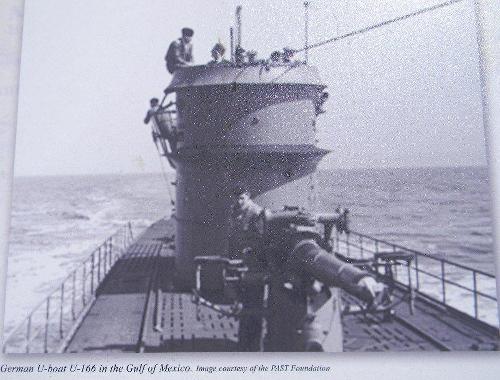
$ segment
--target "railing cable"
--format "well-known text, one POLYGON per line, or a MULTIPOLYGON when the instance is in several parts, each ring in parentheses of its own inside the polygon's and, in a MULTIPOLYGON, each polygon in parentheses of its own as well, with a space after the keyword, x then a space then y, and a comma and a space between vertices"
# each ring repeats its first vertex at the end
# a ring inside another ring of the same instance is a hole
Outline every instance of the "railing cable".
MULTIPOLYGON (((103 275, 91 289, 85 284, 88 275, 87 268, 88 264, 95 268, 95 253, 104 247, 109 245, 109 254, 113 257, 115 248, 119 250, 118 256, 122 255, 131 242, 124 239, 124 246, 120 248, 111 244, 114 239, 126 232, 132 237, 132 231, 130 221, 108 238, 88 257, 79 263, 68 276, 41 301, 29 313, 20 323, 16 325, 4 339, 2 347, 2 352, 55 352, 55 347, 65 341, 79 320, 83 316, 92 300, 96 296, 95 291, 102 282, 103 275), (83 270, 83 277, 77 286, 76 272, 83 270), (81 299, 82 305, 76 310, 76 305, 81 299), (76 292, 77 287, 82 293, 77 297, 76 292)), ((99 255, 98 267, 102 265, 103 256, 99 255)))
POLYGON ((381 27, 401 21, 423 14, 429 12, 442 8, 453 5, 460 2, 465 0, 452 0, 425 8, 423 8, 417 11, 385 21, 376 24, 338 36, 313 44, 304 47, 299 49, 293 49, 294 52, 297 53, 307 50, 309 50, 331 43, 350 37, 356 36, 381 27))

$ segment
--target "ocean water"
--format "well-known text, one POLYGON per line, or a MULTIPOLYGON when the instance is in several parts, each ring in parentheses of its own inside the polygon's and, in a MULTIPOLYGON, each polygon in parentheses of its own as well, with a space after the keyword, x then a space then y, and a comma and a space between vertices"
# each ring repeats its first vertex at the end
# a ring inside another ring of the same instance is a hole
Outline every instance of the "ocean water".
POLYGON ((319 202, 320 208, 334 208, 338 203, 351 211, 351 229, 405 246, 428 254, 438 254, 452 261, 458 262, 489 273, 495 274, 494 266, 491 205, 487 167, 464 167, 462 168, 422 168, 400 169, 350 170, 323 172, 319 173, 318 184, 319 202))
MULTIPOLYGON (((159 173, 136 175, 76 176, 60 176, 16 178, 14 182, 7 279, 5 328, 6 334, 84 258, 99 244, 127 221, 131 221, 136 231, 147 228, 152 222, 172 212, 166 182, 159 173)), ((489 186, 487 168, 479 167, 460 168, 378 169, 320 171, 317 178, 318 205, 322 211, 333 210, 339 205, 349 208, 351 213, 351 229, 397 243, 431 254, 445 255, 448 259, 494 274, 494 265, 489 186)))

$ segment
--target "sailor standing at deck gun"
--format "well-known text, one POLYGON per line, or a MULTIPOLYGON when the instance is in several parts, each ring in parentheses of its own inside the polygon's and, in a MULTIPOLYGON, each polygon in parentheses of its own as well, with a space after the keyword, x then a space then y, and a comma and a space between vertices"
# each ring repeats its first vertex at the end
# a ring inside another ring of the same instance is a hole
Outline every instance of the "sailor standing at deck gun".
MULTIPOLYGON (((231 211, 231 233, 234 238, 230 240, 237 240, 232 244, 237 244, 241 248, 238 252, 245 253, 256 250, 258 245, 262 245, 261 239, 263 232, 264 225, 262 220, 272 218, 272 213, 268 210, 266 210, 252 200, 249 190, 240 188, 235 191, 237 198, 236 202, 231 211)), ((346 263, 332 256, 331 260, 338 269, 339 278, 351 274, 358 279, 357 284, 360 288, 366 290, 374 299, 381 290, 383 286, 379 283, 368 273, 358 270, 351 264, 346 263)), ((232 255, 236 254, 233 250, 232 255)))
POLYGON ((262 253, 261 238, 262 232, 259 225, 262 216, 266 211, 259 205, 252 201, 250 192, 244 188, 236 188, 233 193, 237 198, 231 210, 230 223, 230 245, 229 250, 230 258, 239 258, 244 260, 248 268, 246 279, 241 286, 241 301, 243 308, 246 312, 240 317, 238 347, 240 351, 262 351, 262 315, 261 311, 263 303, 264 281, 262 276, 263 270, 263 264, 259 259, 262 253))
POLYGON ((237 199, 231 211, 230 259, 243 259, 247 270, 241 283, 240 300, 243 307, 239 327, 239 350, 244 351, 274 350, 282 349, 284 340, 290 350, 299 349, 322 351, 322 327, 315 319, 315 313, 331 296, 330 287, 339 287, 359 297, 369 305, 376 306, 384 293, 384 286, 376 281, 370 274, 336 258, 333 254, 326 252, 322 247, 327 236, 322 236, 315 230, 316 224, 324 224, 325 230, 330 232, 333 224, 344 231, 346 227, 346 211, 338 214, 316 216, 296 210, 273 213, 263 208, 251 200, 249 191, 239 188, 235 193, 237 199), (267 282, 270 286, 269 304, 267 317, 264 311, 264 286, 267 282), (267 336, 263 338, 263 317, 267 322, 267 336), (304 309, 307 303, 318 305, 309 312, 304 309), (298 337, 295 331, 303 331, 298 337))
POLYGON ((253 241, 258 234, 258 228, 257 224, 260 214, 265 210, 252 200, 250 192, 244 188, 236 188, 233 193, 237 197, 236 201, 231 210, 231 216, 230 221, 231 225, 231 229, 233 233, 237 232, 245 234, 246 240, 250 237, 253 241))
POLYGON ((194 61, 193 56, 193 46, 191 42, 194 33, 193 29, 189 28, 184 28, 181 30, 182 36, 178 40, 174 40, 170 45, 167 52, 165 58, 167 70, 172 74, 176 70, 181 67, 192 66, 194 61))

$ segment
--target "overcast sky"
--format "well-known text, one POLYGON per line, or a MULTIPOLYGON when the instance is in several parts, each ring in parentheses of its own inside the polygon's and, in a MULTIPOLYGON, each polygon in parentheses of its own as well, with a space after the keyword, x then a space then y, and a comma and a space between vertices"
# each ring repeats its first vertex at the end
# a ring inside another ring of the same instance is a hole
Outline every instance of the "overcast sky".
MULTIPOLYGON (((299 47, 303 45, 303 1, 161 0, 26 0, 15 165, 15 175, 24 175, 153 172, 161 170, 148 127, 142 123, 151 96, 160 97, 171 79, 164 66, 164 55, 171 40, 178 38, 182 27, 189 26, 194 29, 194 53, 197 64, 210 60, 210 48, 219 39, 228 46, 229 27, 234 23, 234 9, 237 4, 243 5, 243 44, 245 48, 257 50, 262 58, 286 46, 299 47)), ((331 95, 327 105, 328 113, 321 116, 318 122, 320 145, 333 151, 320 165, 334 168, 373 167, 486 165, 479 85, 478 58, 473 2, 467 1, 310 51, 310 63, 318 67, 331 95)), ((435 0, 385 1, 312 0, 310 15, 310 41, 314 42, 402 15, 439 2, 435 0)))

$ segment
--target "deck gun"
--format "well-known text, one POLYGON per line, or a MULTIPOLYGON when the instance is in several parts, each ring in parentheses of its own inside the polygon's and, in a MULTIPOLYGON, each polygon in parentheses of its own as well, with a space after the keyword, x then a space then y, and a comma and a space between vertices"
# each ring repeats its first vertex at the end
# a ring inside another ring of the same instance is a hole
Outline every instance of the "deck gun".
POLYGON ((196 256, 196 288, 193 293, 195 302, 212 308, 223 314, 239 319, 239 342, 241 351, 298 351, 322 351, 325 337, 329 332, 321 321, 330 320, 335 312, 340 319, 338 296, 332 296, 335 288, 341 288, 361 301, 368 310, 374 310, 388 300, 385 286, 376 282, 371 274, 337 258, 333 253, 330 243, 333 228, 342 233, 348 232, 348 210, 339 209, 330 214, 316 214, 294 207, 286 207, 278 212, 263 211, 255 223, 257 232, 253 244, 243 249, 237 257, 205 256, 196 256))

